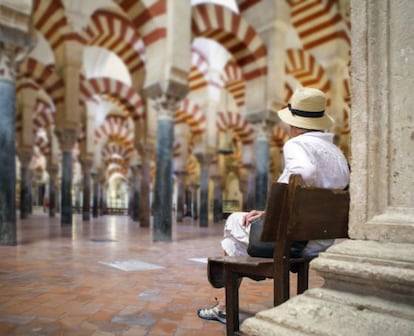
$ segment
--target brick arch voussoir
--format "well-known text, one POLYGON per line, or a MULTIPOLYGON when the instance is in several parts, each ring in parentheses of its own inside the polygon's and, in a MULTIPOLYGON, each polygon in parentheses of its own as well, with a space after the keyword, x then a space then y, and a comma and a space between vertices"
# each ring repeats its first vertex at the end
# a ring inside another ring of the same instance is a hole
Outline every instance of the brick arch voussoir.
POLYGON ((230 52, 239 66, 241 67, 245 81, 266 75, 267 71, 267 66, 266 59, 267 51, 265 46, 261 39, 255 31, 241 16, 222 6, 211 4, 200 4, 193 7, 192 20, 192 29, 194 37, 203 37, 215 40, 230 52))

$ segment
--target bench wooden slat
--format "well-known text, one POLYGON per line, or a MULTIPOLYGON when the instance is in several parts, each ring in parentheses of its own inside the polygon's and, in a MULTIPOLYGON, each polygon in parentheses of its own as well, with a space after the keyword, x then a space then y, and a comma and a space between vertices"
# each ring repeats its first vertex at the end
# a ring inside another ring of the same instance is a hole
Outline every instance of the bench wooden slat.
POLYGON ((274 258, 236 257, 225 256, 209 258, 207 272, 210 283, 217 288, 225 286, 227 318, 227 335, 239 334, 239 295, 238 290, 240 278, 247 277, 259 281, 268 278, 274 278, 274 306, 278 305, 289 299, 289 270, 294 266, 297 273, 297 294, 303 293, 308 287, 309 264, 313 257, 290 258, 290 246, 293 241, 346 238, 348 230, 349 192, 338 190, 302 187, 302 178, 298 175, 292 175, 289 180, 289 184, 272 183, 266 205, 262 240, 275 242, 274 258))

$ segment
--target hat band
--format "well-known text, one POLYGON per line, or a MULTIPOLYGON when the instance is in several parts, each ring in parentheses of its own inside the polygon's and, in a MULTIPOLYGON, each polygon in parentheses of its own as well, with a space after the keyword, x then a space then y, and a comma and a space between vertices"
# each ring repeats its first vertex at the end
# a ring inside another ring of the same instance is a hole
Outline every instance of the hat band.
POLYGON ((322 111, 316 112, 312 112, 300 110, 295 109, 291 108, 291 104, 289 102, 288 107, 289 109, 293 116, 294 115, 310 118, 319 118, 324 116, 324 110, 322 111))

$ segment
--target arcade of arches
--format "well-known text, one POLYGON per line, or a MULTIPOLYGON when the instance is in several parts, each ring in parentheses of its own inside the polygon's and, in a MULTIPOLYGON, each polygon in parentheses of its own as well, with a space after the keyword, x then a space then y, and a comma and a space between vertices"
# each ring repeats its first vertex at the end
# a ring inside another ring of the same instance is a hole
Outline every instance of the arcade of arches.
MULTIPOLYGON (((71 225, 73 213, 80 212, 84 221, 108 212, 125 210, 141 227, 153 227, 153 240, 170 241, 173 221, 181 222, 186 215, 198 220, 201 227, 220 220, 227 211, 264 208, 269 181, 276 179, 283 168, 280 149, 289 137, 285 126, 278 119, 275 112, 286 104, 295 89, 302 86, 317 87, 328 96, 327 112, 337 121, 333 129, 337 143, 352 165, 350 231, 351 241, 335 246, 337 250, 320 258, 315 265, 335 290, 348 291, 343 279, 354 279, 356 291, 374 285, 373 294, 402 306, 388 309, 404 320, 402 331, 413 316, 413 241, 414 213, 412 96, 409 92, 413 79, 413 33, 404 32, 404 25, 414 13, 413 2, 406 0, 391 1, 323 0, 107 0, 85 1, 63 0, 0 0, 0 161, 0 244, 16 244, 16 214, 23 219, 30 216, 33 204, 45 206, 52 217, 59 213, 61 225, 71 225), (372 272, 364 278, 364 270, 353 267, 363 254, 372 272), (392 278, 399 283, 390 289, 389 272, 381 268, 377 258, 394 269, 392 278)), ((261 327, 259 317, 244 324, 245 332, 261 327)))
MULTIPOLYGON (((32 19, 24 58, 19 60, 14 78, 15 87, 16 189, 21 219, 30 213, 30 204, 48 205, 51 217, 59 209, 62 224, 71 224, 72 212, 82 208, 83 218, 121 208, 129 208, 129 214, 143 226, 150 226, 151 214, 160 240, 169 240, 173 209, 178 222, 185 216, 198 217, 201 226, 206 226, 209 219, 220 219, 224 211, 264 207, 268 182, 278 177, 282 167, 280 151, 288 136, 286 129, 277 119, 275 111, 285 105, 296 87, 309 86, 323 90, 328 96, 328 111, 336 120, 335 132, 340 146, 348 155, 349 147, 350 92, 349 87, 350 28, 348 1, 190 1, 147 0, 143 1, 33 1, 25 20, 32 19)), ((5 1, 3 11, 12 10, 14 2, 5 1)))

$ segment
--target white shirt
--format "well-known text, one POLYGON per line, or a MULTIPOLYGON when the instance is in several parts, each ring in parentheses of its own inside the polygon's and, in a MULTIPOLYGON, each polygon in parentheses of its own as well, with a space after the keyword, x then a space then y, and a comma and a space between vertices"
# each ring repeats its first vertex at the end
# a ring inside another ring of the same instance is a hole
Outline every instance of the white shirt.
MULTIPOLYGON (((283 147, 284 169, 277 182, 288 183, 290 174, 301 174, 305 185, 323 188, 329 188, 344 189, 349 183, 350 174, 347 160, 341 151, 333 142, 333 134, 320 132, 308 132, 295 137, 288 140, 283 147)), ((304 252, 307 255, 314 255, 332 245, 333 240, 320 240, 316 241, 310 241, 307 245, 304 252)))

